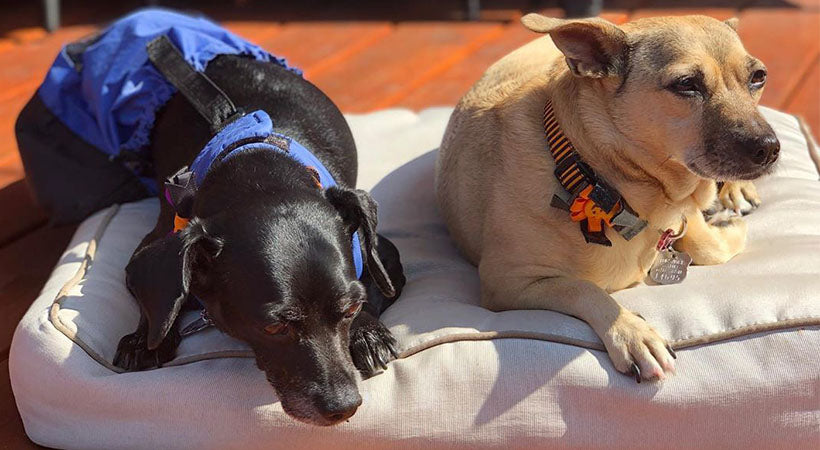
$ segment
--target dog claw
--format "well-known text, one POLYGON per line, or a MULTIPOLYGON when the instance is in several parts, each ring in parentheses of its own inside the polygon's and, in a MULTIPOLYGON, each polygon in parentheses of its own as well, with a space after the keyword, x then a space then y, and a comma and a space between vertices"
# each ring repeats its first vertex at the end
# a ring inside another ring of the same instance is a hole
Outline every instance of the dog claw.
POLYGON ((666 344, 666 348, 669 353, 673 358, 673 359, 677 359, 677 356, 674 350, 670 344, 666 344))
POLYGON ((374 317, 368 314, 360 314, 354 327, 351 327, 350 344, 350 350, 353 363, 365 379, 387 369, 388 363, 397 357, 396 342, 389 330, 374 317))
POLYGON ((635 377, 636 381, 636 382, 640 384, 642 380, 640 368, 634 363, 632 363, 631 368, 631 374, 635 377))

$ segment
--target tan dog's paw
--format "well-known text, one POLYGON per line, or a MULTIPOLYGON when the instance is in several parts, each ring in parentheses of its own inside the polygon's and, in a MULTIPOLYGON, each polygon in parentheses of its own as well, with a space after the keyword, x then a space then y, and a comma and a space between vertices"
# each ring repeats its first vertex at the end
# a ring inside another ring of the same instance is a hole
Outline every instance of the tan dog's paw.
POLYGON ((643 318, 628 311, 624 310, 607 331, 601 336, 610 357, 616 369, 625 374, 633 375, 640 384, 641 379, 650 380, 654 379, 661 380, 666 379, 666 374, 675 372, 674 360, 676 356, 673 349, 643 318))
POLYGON ((747 225, 745 220, 738 216, 731 216, 724 220, 710 225, 699 234, 689 233, 685 241, 679 241, 681 245, 676 245, 677 250, 686 251, 692 258, 695 265, 714 265, 726 263, 744 250, 747 236, 747 225))
POLYGON ((761 200, 752 181, 726 181, 720 189, 718 196, 719 201, 725 208, 733 211, 738 214, 747 214, 760 205, 761 200))

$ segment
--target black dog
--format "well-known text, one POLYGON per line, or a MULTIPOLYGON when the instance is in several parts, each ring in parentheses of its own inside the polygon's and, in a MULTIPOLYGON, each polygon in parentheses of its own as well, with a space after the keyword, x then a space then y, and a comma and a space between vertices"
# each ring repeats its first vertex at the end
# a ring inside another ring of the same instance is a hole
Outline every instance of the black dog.
MULTIPOLYGON (((377 206, 368 193, 354 189, 357 173, 357 155, 352 135, 340 111, 318 88, 281 66, 239 56, 223 55, 209 62, 205 74, 245 111, 264 110, 273 120, 277 131, 298 141, 320 159, 339 186, 318 190, 310 171, 284 153, 250 149, 214 165, 195 194, 189 226, 173 235, 175 210, 161 198, 161 210, 155 228, 140 242, 127 267, 127 285, 141 306, 141 319, 137 330, 120 341, 114 363, 128 371, 158 367, 173 358, 181 337, 177 318, 180 310, 198 307, 201 300, 214 324, 227 334, 248 343, 288 414, 305 422, 327 426, 351 417, 362 402, 357 387, 357 368, 365 377, 373 374, 396 356, 395 341, 377 317, 399 294, 405 282, 397 249, 386 239, 376 237, 377 206), (351 234, 359 230, 366 265, 360 281, 356 279, 350 250, 351 234)), ((190 163, 212 136, 208 124, 181 94, 176 94, 158 114, 150 145, 159 183, 190 163)))

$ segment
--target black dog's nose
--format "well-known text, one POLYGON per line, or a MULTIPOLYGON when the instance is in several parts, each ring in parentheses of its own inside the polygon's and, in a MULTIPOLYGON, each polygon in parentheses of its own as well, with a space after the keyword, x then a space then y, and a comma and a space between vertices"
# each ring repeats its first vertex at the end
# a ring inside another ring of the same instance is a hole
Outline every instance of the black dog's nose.
POLYGON ((774 134, 766 134, 754 140, 751 158, 754 163, 761 165, 767 165, 773 163, 778 157, 780 149, 780 142, 774 134))
POLYGON ((344 392, 340 393, 332 398, 327 398, 322 401, 318 402, 318 407, 319 411, 324 418, 330 422, 335 423, 345 420, 353 416, 362 403, 362 399, 357 390, 351 389, 344 392))

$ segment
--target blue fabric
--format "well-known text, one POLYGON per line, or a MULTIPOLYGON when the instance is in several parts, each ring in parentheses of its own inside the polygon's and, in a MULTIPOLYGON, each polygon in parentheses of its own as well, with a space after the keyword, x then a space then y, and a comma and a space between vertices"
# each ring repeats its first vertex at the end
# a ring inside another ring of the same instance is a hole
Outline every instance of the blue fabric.
MULTIPOLYGON (((276 63, 300 75, 302 71, 288 67, 285 61, 242 39, 206 19, 188 16, 161 9, 147 9, 124 17, 103 30, 82 53, 80 71, 64 47, 48 72, 37 93, 48 109, 74 133, 112 158, 127 150, 148 158, 147 149, 156 113, 177 90, 148 60, 145 44, 162 35, 166 35, 195 70, 202 72, 213 58, 220 55, 246 55, 257 60, 276 63)), ((200 185, 210 167, 223 150, 237 141, 250 138, 263 138, 274 134, 272 121, 264 111, 256 111, 229 124, 210 140, 191 165, 196 184, 200 185)), ((289 154, 302 164, 316 168, 323 188, 337 185, 332 176, 316 157, 295 140, 276 134, 290 144, 289 154)), ((362 275, 363 261, 358 233, 354 233, 351 246, 357 277, 362 275)), ((239 146, 223 159, 246 149, 261 147, 275 151, 283 151, 277 147, 263 142, 239 146)), ((155 179, 140 177, 147 190, 155 195, 159 192, 155 179)))
MULTIPOLYGON (((272 120, 266 112, 258 110, 237 119, 227 125, 212 138, 194 160, 190 167, 196 187, 200 186, 208 172, 222 152, 239 141, 257 139, 261 140, 272 135, 276 136, 287 144, 286 154, 307 167, 313 167, 317 171, 322 188, 326 189, 337 185, 334 178, 318 158, 296 141, 286 136, 274 132, 272 120)), ((286 151, 277 146, 263 142, 251 142, 235 148, 221 157, 223 162, 244 151, 261 148, 268 150, 282 152, 286 151)), ((357 278, 361 277, 363 269, 363 260, 358 232, 353 234, 351 248, 357 278)))
MULTIPOLYGON (((113 158, 123 149, 139 153, 147 148, 156 113, 170 98, 176 90, 147 59, 146 44, 160 35, 167 35, 195 70, 202 71, 213 58, 223 54, 246 55, 260 61, 275 62, 287 68, 285 61, 244 40, 206 19, 188 16, 161 9, 147 9, 124 17, 111 24, 83 53, 81 70, 77 71, 74 63, 63 48, 50 69, 38 93, 47 108, 81 138, 113 158)), ((158 189, 153 179, 142 179, 148 189, 156 195, 158 189)), ((297 75, 302 72, 291 68, 297 75)))

